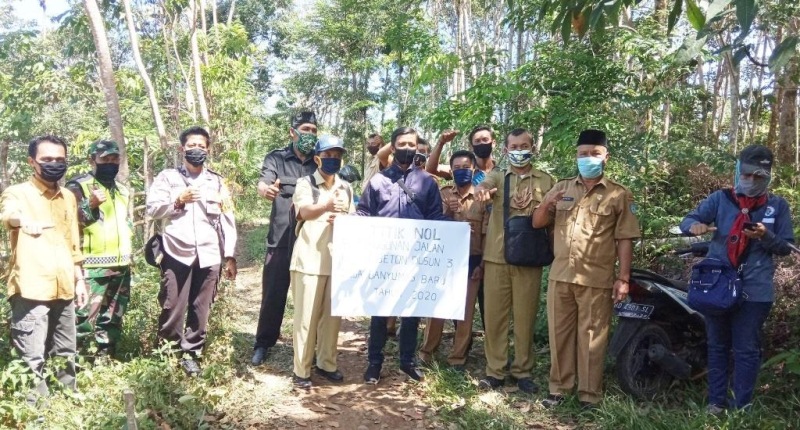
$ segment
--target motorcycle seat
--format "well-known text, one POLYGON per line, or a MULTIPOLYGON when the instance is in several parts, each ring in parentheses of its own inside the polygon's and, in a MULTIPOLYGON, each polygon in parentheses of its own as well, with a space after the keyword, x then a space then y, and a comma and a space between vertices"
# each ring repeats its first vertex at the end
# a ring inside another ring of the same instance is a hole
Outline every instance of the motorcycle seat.
POLYGON ((634 276, 646 278, 659 283, 668 285, 674 288, 684 292, 688 292, 688 282, 679 280, 671 279, 665 277, 657 274, 650 271, 639 269, 631 269, 634 276))

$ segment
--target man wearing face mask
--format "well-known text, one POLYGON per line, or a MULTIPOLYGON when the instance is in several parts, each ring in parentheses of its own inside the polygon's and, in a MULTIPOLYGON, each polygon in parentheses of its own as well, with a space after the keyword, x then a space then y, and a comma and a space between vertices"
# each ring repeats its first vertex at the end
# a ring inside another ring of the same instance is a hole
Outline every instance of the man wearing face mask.
POLYGON ((28 397, 28 402, 34 405, 38 396, 48 396, 47 380, 43 376, 46 358, 55 356, 65 358, 65 365, 55 374, 60 383, 74 391, 76 387, 74 356, 76 352, 75 309, 85 306, 87 295, 82 265, 76 201, 72 193, 58 185, 66 170, 67 145, 63 140, 55 136, 40 136, 31 140, 28 146, 28 163, 34 173, 29 181, 11 186, 4 190, 0 199, 0 217, 9 234, 11 253, 7 276, 7 296, 11 306, 10 319, 11 343, 35 376, 35 387, 28 397))
MULTIPOLYGON (((469 133, 468 138, 470 149, 474 154, 477 161, 475 174, 473 177, 473 184, 477 186, 481 183, 488 173, 499 168, 491 156, 495 145, 494 133, 491 127, 484 125, 477 126, 469 133)), ((458 130, 449 130, 442 133, 437 144, 432 150, 429 158, 426 163, 426 170, 430 173, 447 180, 452 179, 452 172, 449 165, 440 165, 439 160, 442 152, 445 145, 452 141, 458 133, 458 130)))
POLYGON ((366 163, 366 168, 364 174, 363 184, 368 183, 371 178, 377 173, 383 169, 386 165, 382 163, 377 155, 380 149, 385 146, 383 138, 379 133, 370 133, 366 142, 366 149, 370 155, 369 156, 366 163))
MULTIPOLYGON (((476 163, 474 153, 462 150, 452 154, 450 162, 455 184, 441 187, 441 195, 444 214, 451 217, 456 221, 469 223, 470 229, 468 279, 464 320, 456 322, 456 330, 452 349, 447 361, 455 370, 463 372, 472 336, 472 326, 475 304, 480 283, 483 278, 481 263, 485 237, 489 216, 485 203, 476 200, 474 187, 472 181, 476 163)), ((440 344, 445 320, 432 318, 426 324, 424 340, 419 353, 422 362, 430 363, 434 353, 440 344)))
POLYGON ((258 193, 272 203, 269 228, 267 236, 267 249, 262 276, 262 297, 251 363, 256 366, 265 362, 269 349, 274 346, 279 338, 290 284, 290 258, 292 251, 295 225, 296 221, 291 214, 292 198, 298 178, 312 174, 317 168, 313 156, 317 138, 317 122, 315 114, 309 111, 302 111, 293 116, 289 133, 290 141, 288 146, 268 153, 264 160, 258 185, 258 193))
MULTIPOLYGON (((442 212, 442 204, 438 186, 435 180, 423 170, 412 165, 418 149, 418 134, 413 128, 401 127, 392 132, 391 143, 393 154, 393 163, 374 177, 366 184, 357 208, 357 215, 424 220, 450 220, 442 212)), ((368 367, 364 375, 364 381, 368 384, 378 384, 384 359, 383 350, 387 341, 387 317, 373 316, 371 320, 368 347, 368 367)), ((418 381, 423 379, 423 373, 416 368, 415 355, 419 318, 415 317, 402 317, 399 340, 400 369, 412 379, 418 381)))
POLYGON ((337 175, 342 166, 342 158, 345 153, 344 143, 340 138, 329 135, 321 135, 317 144, 314 160, 318 168, 315 174, 298 179, 293 201, 298 222, 297 237, 292 254, 290 266, 292 295, 295 309, 293 326, 294 368, 293 382, 296 388, 310 389, 312 364, 316 363, 316 373, 333 382, 342 382, 344 377, 337 367, 337 343, 341 318, 331 316, 331 284, 332 258, 330 249, 335 217, 339 215, 353 213, 355 209, 352 187, 337 175))
POLYGON ((533 153, 533 137, 526 129, 514 129, 506 136, 504 149, 510 166, 506 171, 492 171, 477 188, 476 195, 479 201, 491 201, 493 209, 490 216, 483 258, 485 303, 485 334, 486 376, 478 385, 484 389, 497 389, 501 387, 507 374, 509 320, 513 317, 514 360, 511 364, 510 372, 519 389, 526 394, 535 393, 538 389, 532 378, 532 370, 534 366, 533 337, 541 284, 542 268, 508 264, 505 259, 504 241, 505 229, 505 211, 496 208, 504 208, 506 183, 508 182, 508 198, 509 216, 529 216, 555 182, 550 175, 535 168, 531 164, 533 153))
POLYGON ((547 308, 551 363, 549 382, 549 396, 542 402, 545 407, 558 406, 577 384, 578 400, 585 409, 594 408, 602 399, 603 372, 613 304, 626 299, 629 288, 633 243, 640 235, 632 194, 628 189, 608 178, 603 172, 608 159, 607 140, 605 133, 599 130, 588 129, 581 132, 577 141, 577 163, 579 176, 559 181, 547 195, 534 213, 534 227, 554 226, 554 260, 550 270, 547 297, 547 308), (614 273, 617 261, 620 269, 614 273))
POLYGON ((774 256, 785 256, 791 252, 789 244, 794 242, 793 229, 789 204, 781 197, 768 193, 774 154, 762 145, 750 145, 742 150, 736 164, 736 179, 734 187, 716 191, 710 195, 685 217, 680 226, 684 234, 697 235, 713 232, 707 256, 730 262, 732 267, 740 268, 744 301, 728 311, 705 315, 708 359, 708 412, 715 415, 722 413, 727 409, 750 408, 761 363, 761 330, 775 300, 773 282, 775 267, 774 256))
POLYGON ((77 311, 77 328, 79 337, 93 336, 98 348, 98 355, 113 354, 115 345, 121 337, 122 322, 130 297, 132 253, 132 225, 128 217, 129 190, 115 180, 119 169, 120 157, 119 148, 116 142, 100 140, 92 143, 89 148, 89 161, 92 171, 71 179, 65 186, 75 195, 78 202, 78 219, 80 223, 85 275, 89 289, 89 306, 77 311))
POLYGON ((158 337, 163 341, 175 342, 183 356, 181 364, 185 372, 192 377, 201 372, 197 359, 205 346, 209 313, 216 294, 221 272, 229 279, 235 279, 238 270, 234 254, 237 237, 231 194, 220 175, 204 167, 211 141, 208 133, 203 127, 192 127, 181 132, 180 140, 184 163, 176 169, 167 169, 158 174, 147 194, 147 212, 154 220, 166 220, 163 230, 163 259, 160 264, 161 272, 161 287, 158 297, 162 310, 158 322, 158 337))

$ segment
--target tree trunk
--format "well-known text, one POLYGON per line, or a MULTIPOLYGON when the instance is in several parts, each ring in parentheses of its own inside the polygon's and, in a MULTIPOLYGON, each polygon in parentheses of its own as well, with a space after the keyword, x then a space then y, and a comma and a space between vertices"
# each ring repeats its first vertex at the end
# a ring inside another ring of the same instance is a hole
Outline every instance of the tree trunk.
POLYGON ((10 141, 6 138, 0 140, 0 167, 2 167, 2 171, 0 175, 0 193, 4 190, 9 186, 10 178, 8 162, 8 155, 9 153, 10 141))
POLYGON ((197 8, 194 0, 190 0, 191 32, 190 42, 192 55, 192 61, 197 99, 203 124, 207 126, 210 124, 210 117, 203 87, 201 71, 201 61, 197 37, 197 8))
POLYGON ((157 96, 151 80, 141 57, 139 43, 138 34, 135 25, 130 0, 122 0, 124 8, 126 23, 127 23, 133 56, 138 70, 147 91, 155 125, 161 147, 166 150, 168 147, 168 142, 165 127, 161 115, 157 96))
POLYGON ((236 0, 232 0, 230 6, 228 15, 227 20, 227 26, 231 26, 233 18, 236 4, 236 0))
POLYGON ((121 114, 109 46, 104 21, 96 0, 83 0, 84 7, 88 18, 96 50, 100 81, 106 104, 107 117, 112 138, 118 143, 120 150, 120 169, 117 177, 119 181, 129 186, 129 168, 121 114))
MULTIPOLYGON (((794 56, 784 68, 782 78, 778 87, 777 91, 782 93, 782 99, 779 108, 778 138, 777 149, 777 158, 780 163, 789 165, 795 161, 796 146, 797 108, 798 88, 797 84, 798 74, 800 67, 798 63, 798 57, 794 56)), ((800 27, 800 18, 794 17, 790 21, 786 30, 787 38, 798 34, 798 27, 800 27)))

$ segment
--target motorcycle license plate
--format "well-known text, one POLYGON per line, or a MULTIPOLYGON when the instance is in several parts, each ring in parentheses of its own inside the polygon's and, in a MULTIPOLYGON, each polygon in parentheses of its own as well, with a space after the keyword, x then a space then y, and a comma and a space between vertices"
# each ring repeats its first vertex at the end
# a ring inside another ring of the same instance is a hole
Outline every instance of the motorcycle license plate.
POLYGON ((620 302, 615 305, 614 308, 615 315, 619 317, 639 319, 649 319, 654 310, 654 306, 629 302, 630 303, 624 303, 620 302))

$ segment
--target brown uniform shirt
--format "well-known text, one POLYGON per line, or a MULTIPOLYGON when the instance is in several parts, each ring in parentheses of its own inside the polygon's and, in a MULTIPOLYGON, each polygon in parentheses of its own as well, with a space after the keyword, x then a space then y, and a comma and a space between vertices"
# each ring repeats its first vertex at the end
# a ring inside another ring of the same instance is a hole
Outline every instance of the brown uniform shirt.
POLYGON ((484 241, 487 230, 489 218, 489 213, 486 208, 488 202, 479 202, 475 199, 474 190, 474 186, 471 186, 465 195, 460 195, 455 185, 448 185, 441 188, 440 192, 443 204, 443 213, 457 221, 464 222, 468 222, 470 226, 470 256, 479 256, 483 254, 484 248, 484 241), (456 212, 449 209, 448 201, 452 198, 458 199, 460 209, 456 212))
MULTIPOLYGON (((334 212, 325 212, 316 218, 305 220, 297 226, 297 235, 290 261, 290 271, 295 271, 310 275, 327 276, 332 275, 332 254, 331 250, 333 235, 333 226, 327 221, 334 212)), ((355 210, 355 206, 350 185, 336 174, 333 185, 328 188, 318 170, 313 173, 319 192, 319 196, 316 203, 327 200, 329 197, 348 200, 344 214, 352 214, 355 210)), ((315 204, 313 197, 313 188, 307 176, 298 179, 296 188, 292 198, 298 216, 300 208, 315 204)))
POLYGON ((366 167, 362 184, 364 184, 364 189, 371 178, 376 174, 381 171, 380 161, 376 155, 369 155, 366 163, 366 167))
POLYGON ((509 216, 530 216, 536 206, 540 204, 546 194, 553 186, 555 182, 552 176, 533 167, 527 175, 520 175, 513 173, 510 169, 506 171, 496 170, 489 173, 480 185, 489 190, 497 188, 492 200, 492 208, 485 243, 483 260, 499 264, 506 264, 504 253, 504 213, 503 209, 504 193, 504 180, 510 180, 509 216))
POLYGON ((7 281, 7 293, 9 297, 17 294, 29 300, 46 301, 57 299, 70 300, 74 298, 75 284, 75 266, 83 261, 77 216, 77 205, 75 197, 67 188, 58 187, 55 191, 34 176, 29 181, 8 187, 2 194, 0 205, 2 212, 1 218, 6 228, 10 230, 10 240, 12 251, 7 281), (8 220, 15 215, 50 226, 37 236, 32 236, 23 232, 18 228, 11 228, 8 220))
POLYGON ((625 187, 603 177, 593 189, 587 191, 579 177, 574 177, 558 182, 549 193, 565 192, 563 199, 556 204, 554 211, 554 249, 555 259, 550 269, 549 280, 602 288, 612 288, 615 278, 615 266, 617 258, 616 241, 623 239, 634 239, 640 237, 638 221, 634 213, 632 193, 625 187))

